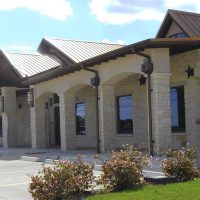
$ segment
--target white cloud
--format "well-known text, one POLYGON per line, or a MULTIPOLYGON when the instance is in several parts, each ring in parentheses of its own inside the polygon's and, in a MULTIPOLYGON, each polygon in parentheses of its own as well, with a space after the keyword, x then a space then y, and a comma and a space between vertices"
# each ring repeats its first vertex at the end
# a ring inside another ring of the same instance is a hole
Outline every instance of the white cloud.
POLYGON ((101 41, 101 42, 111 44, 119 44, 124 45, 125 43, 125 41, 121 40, 122 39, 118 39, 116 42, 113 42, 110 40, 106 38, 101 41))
POLYGON ((65 20, 74 13, 69 2, 67 1, 69 0, 0 0, 0 10, 9 11, 14 10, 20 8, 24 8, 37 12, 42 15, 44 15, 60 20, 64 21, 65 20))
POLYGON ((92 13, 95 15, 98 21, 107 24, 112 24, 116 25, 121 24, 130 23, 137 20, 143 20, 147 21, 152 20, 162 21, 167 9, 178 9, 187 11, 200 12, 200 0, 91 0, 89 5, 92 13))
POLYGON ((145 4, 144 0, 114 0, 100 0, 102 1, 96 0, 91 0, 90 4, 89 5, 91 10, 94 15, 96 15, 98 21, 109 24, 119 24, 130 23, 136 20, 162 20, 165 14, 157 9, 159 4, 156 5, 156 4, 152 2, 156 0, 145 0, 150 4, 145 4), (147 6, 151 4, 153 5, 151 6, 147 6))
POLYGON ((189 0, 191 1, 185 0, 175 0, 177 1, 171 0, 165 0, 164 4, 165 4, 166 7, 176 9, 183 9, 184 7, 184 10, 188 10, 198 12, 200 12, 200 1, 198 0, 189 0))

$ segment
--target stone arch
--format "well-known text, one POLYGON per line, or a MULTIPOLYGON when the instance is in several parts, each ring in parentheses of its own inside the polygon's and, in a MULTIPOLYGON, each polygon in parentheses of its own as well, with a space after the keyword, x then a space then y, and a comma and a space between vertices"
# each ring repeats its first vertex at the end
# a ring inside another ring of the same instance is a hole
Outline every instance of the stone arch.
POLYGON ((60 146, 61 141, 60 134, 60 116, 59 99, 58 95, 55 93, 49 92, 45 92, 36 98, 34 104, 34 108, 31 108, 32 112, 31 113, 32 120, 33 119, 31 127, 32 127, 32 134, 34 139, 32 142, 32 146, 38 148, 43 148, 55 146, 60 146))
POLYGON ((91 85, 87 84, 76 84, 78 85, 74 85, 65 91, 64 96, 64 105, 65 115, 63 114, 65 121, 64 133, 66 137, 66 149, 74 150, 75 149, 95 149, 96 147, 96 102, 95 91, 91 85), (78 104, 82 104, 83 112, 84 117, 79 113, 78 108, 78 104), (83 127, 84 131, 82 131, 83 135, 79 131, 81 127, 77 126, 80 125, 80 121, 76 121, 82 118, 81 126, 83 127))
POLYGON ((133 77, 139 81, 139 79, 142 74, 142 73, 125 72, 122 72, 117 74, 116 74, 112 76, 107 79, 105 79, 102 83, 102 85, 114 85, 112 86, 116 85, 121 82, 125 80, 130 77, 133 77))

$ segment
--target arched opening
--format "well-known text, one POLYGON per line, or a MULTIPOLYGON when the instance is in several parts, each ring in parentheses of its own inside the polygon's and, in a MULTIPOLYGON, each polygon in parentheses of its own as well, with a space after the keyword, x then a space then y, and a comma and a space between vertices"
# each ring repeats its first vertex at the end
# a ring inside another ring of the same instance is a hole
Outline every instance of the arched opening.
POLYGON ((148 131, 147 127, 148 123, 147 116, 147 88, 145 82, 141 85, 140 79, 142 74, 136 73, 120 73, 109 78, 102 83, 101 100, 101 110, 103 110, 102 116, 101 128, 102 126, 101 136, 103 139, 102 144, 104 151, 112 149, 121 148, 123 144, 127 144, 139 146, 146 149, 148 148, 148 131))
POLYGON ((66 98, 66 116, 66 144, 72 145, 74 146, 69 149, 78 149, 85 150, 83 149, 89 150, 96 149, 96 100, 95 91, 93 87, 89 85, 85 84, 79 84, 68 89, 65 94, 66 98))
POLYGON ((60 148, 61 143, 60 122, 60 103, 59 96, 55 93, 45 93, 36 99, 35 108, 36 106, 36 117, 37 121, 36 123, 37 129, 36 127, 37 141, 37 145, 38 147, 51 148, 60 148))

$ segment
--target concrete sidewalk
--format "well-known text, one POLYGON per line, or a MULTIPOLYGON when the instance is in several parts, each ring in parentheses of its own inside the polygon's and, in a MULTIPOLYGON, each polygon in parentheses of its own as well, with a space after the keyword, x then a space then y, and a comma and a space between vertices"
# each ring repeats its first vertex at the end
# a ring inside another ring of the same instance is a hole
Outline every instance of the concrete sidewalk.
MULTIPOLYGON (((96 152, 91 150, 69 151, 62 151, 59 149, 42 149, 20 148, 10 148, 8 149, 0 148, 0 159, 3 160, 20 160, 35 162, 42 162, 46 164, 54 164, 54 161, 64 160, 68 160, 73 161, 77 156, 78 155, 82 155, 85 162, 90 164, 91 163, 95 163, 95 171, 97 172, 101 170, 101 166, 103 163, 103 161, 108 160, 111 154, 105 153, 98 155, 99 159, 96 158, 96 152)), ((147 178, 153 178, 157 179, 161 178, 165 178, 164 174, 161 171, 160 165, 161 161, 161 157, 152 157, 151 160, 151 166, 144 169, 144 176, 147 178)))

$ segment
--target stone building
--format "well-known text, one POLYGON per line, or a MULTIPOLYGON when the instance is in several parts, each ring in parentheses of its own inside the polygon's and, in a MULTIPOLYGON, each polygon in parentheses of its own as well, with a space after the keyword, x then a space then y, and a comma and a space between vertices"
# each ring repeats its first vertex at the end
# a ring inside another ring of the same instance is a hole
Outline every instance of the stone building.
POLYGON ((199 151, 200 145, 200 38, 200 14, 169 10, 155 38, 149 39, 125 46, 121 45, 43 38, 39 46, 37 55, 23 55, 1 52, 0 63, 1 72, 5 71, 1 79, 1 100, 3 147, 20 146, 30 146, 34 148, 41 148, 58 147, 64 150, 87 149, 95 149, 99 147, 102 152, 107 150, 119 148, 124 144, 133 144, 148 150, 151 146, 153 153, 159 153, 161 149, 172 148, 180 148, 189 143, 199 151), (141 63, 150 60, 153 65, 153 71, 150 76, 151 90, 148 90, 148 82, 145 74, 141 69, 141 63), (27 91, 29 91, 28 99, 30 106, 27 102, 27 91))

